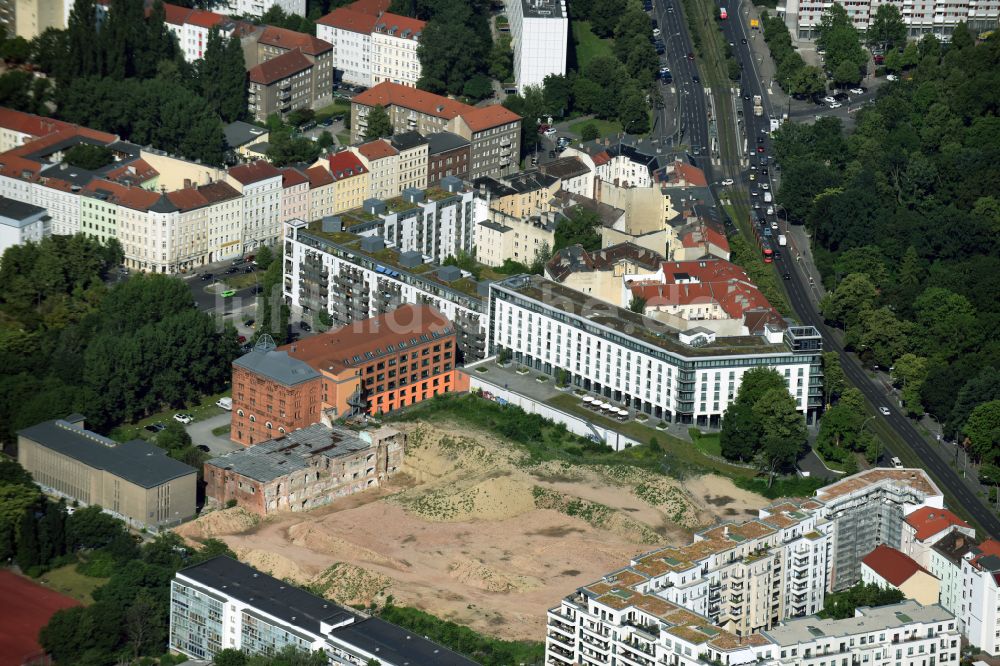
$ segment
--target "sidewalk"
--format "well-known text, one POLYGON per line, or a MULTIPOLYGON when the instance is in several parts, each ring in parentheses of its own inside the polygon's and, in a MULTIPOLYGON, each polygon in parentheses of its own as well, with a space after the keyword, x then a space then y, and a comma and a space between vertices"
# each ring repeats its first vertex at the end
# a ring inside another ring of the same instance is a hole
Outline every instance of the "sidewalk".
POLYGON ((760 10, 748 0, 740 0, 741 20, 745 21, 748 29, 749 43, 761 81, 761 85, 767 90, 764 102, 765 111, 769 117, 773 118, 782 116, 788 112, 790 99, 774 81, 776 74, 776 67, 769 49, 764 40, 763 31, 759 29, 749 29, 750 19, 760 20, 760 10))

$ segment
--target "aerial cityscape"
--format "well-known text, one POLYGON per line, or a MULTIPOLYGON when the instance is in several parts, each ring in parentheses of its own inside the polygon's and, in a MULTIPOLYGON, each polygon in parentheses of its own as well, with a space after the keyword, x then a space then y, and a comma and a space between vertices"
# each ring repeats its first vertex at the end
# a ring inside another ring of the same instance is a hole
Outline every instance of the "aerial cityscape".
POLYGON ((0 0, 0 639, 0 666, 1000 666, 1000 63, 1000 0, 919 3, 822 0, 0 0))

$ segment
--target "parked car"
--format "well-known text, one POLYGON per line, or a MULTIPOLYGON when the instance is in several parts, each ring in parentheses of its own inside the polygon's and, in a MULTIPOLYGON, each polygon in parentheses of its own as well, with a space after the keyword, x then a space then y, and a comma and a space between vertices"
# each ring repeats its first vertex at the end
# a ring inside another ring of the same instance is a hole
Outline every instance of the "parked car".
POLYGON ((239 336, 238 337, 238 343, 242 344, 246 343, 247 338, 246 337, 246 336, 241 335, 239 336))
POLYGON ((723 180, 722 179, 721 184, 724 186, 731 186, 734 184, 734 180, 731 178, 727 178, 723 180))
POLYGON ((329 117, 324 119, 319 122, 319 125, 325 127, 329 127, 333 125, 334 119, 333 117, 329 117))
POLYGON ((845 92, 839 92, 834 95, 834 99, 839 102, 843 102, 849 100, 849 95, 845 92))
POLYGON ((211 280, 214 276, 212 273, 204 273, 200 275, 200 279, 203 281, 207 281, 211 280))
POLYGON ((201 444, 196 446, 197 449, 202 451, 206 453, 209 453, 210 451, 209 447, 206 445, 201 444))
POLYGON ((300 321, 299 326, 302 331, 310 332, 312 330, 310 325, 306 322, 304 321, 300 321))
POLYGON ((862 87, 861 87, 850 88, 849 93, 853 95, 860 95, 865 93, 866 89, 862 87))
POLYGON ((826 96, 822 98, 824 102, 828 103, 832 103, 836 101, 834 97, 829 95, 826 96))
POLYGON ((898 457, 892 457, 891 459, 891 463, 894 469, 902 469, 903 465, 901 461, 898 457))
POLYGON ((182 413, 178 413, 173 415, 173 419, 178 422, 182 424, 189 424, 193 422, 194 418, 190 414, 182 413))
POLYGON ((834 109, 841 108, 842 104, 839 102, 833 102, 828 105, 830 109, 834 109))
POLYGON ((879 412, 884 416, 890 416, 891 413, 888 407, 884 406, 883 406, 879 408, 879 412))
POLYGON ((243 322, 244 326, 253 329, 255 325, 255 321, 253 318, 249 318, 243 322))
POLYGON ((653 28, 652 33, 654 37, 659 37, 661 33, 662 32, 658 29, 660 28, 653 28))
POLYGON ((157 433, 165 429, 167 427, 163 423, 158 422, 145 426, 145 430, 155 433, 157 433))
POLYGON ((769 184, 765 182, 762 182, 761 184, 761 188, 765 191, 769 190, 769 184))
POLYGON ((549 127, 549 128, 545 130, 544 135, 545 133, 545 136, 551 137, 556 135, 557 131, 554 127, 549 127))
POLYGON ((886 80, 892 82, 898 81, 898 76, 894 74, 887 74, 886 76, 886 80))

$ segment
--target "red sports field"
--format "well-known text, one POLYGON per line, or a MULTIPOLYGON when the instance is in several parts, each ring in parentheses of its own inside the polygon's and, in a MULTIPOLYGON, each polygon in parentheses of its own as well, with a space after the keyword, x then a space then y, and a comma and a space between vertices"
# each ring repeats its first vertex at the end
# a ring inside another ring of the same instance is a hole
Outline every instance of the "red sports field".
POLYGON ((47 624, 51 616, 58 610, 78 605, 77 601, 35 583, 30 580, 7 571, 0 571, 0 628, 0 666, 19 666, 27 659, 39 654, 41 649, 37 641, 39 630, 47 624))

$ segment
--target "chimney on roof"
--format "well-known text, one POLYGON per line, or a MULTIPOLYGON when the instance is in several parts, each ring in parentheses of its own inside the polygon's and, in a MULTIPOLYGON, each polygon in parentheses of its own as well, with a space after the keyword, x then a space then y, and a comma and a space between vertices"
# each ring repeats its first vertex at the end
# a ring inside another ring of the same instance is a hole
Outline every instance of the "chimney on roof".
POLYGON ((191 189, 193 185, 192 181, 190 179, 186 178, 183 181, 183 188, 186 189, 191 189))

